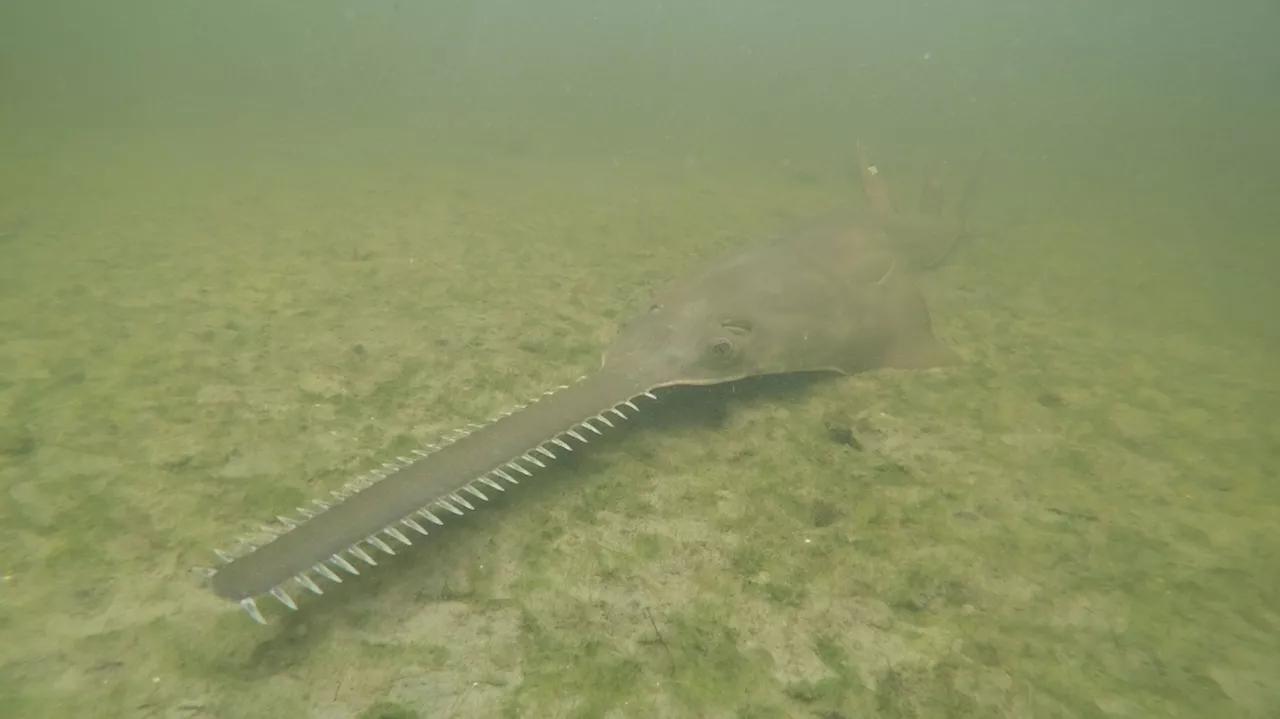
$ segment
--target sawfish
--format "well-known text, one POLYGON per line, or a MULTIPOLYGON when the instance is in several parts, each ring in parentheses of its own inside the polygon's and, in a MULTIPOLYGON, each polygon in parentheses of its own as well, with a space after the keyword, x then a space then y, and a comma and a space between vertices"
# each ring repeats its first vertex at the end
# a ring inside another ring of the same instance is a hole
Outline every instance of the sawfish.
POLYGON ((914 265, 954 242, 954 226, 922 217, 904 218, 878 202, 888 192, 880 177, 863 172, 864 187, 872 212, 828 216, 769 240, 733 252, 658 292, 645 309, 623 324, 596 371, 494 419, 390 462, 264 527, 229 550, 216 550, 222 564, 205 572, 215 595, 239 604, 255 621, 266 623, 257 601, 269 595, 294 610, 298 591, 319 594, 377 565, 381 556, 397 554, 452 518, 473 510, 496 493, 509 491, 562 454, 575 450, 627 420, 669 388, 725 383, 750 377, 788 373, 831 372, 852 375, 884 368, 917 369, 952 365, 959 357, 934 337, 925 297, 913 278, 914 265))

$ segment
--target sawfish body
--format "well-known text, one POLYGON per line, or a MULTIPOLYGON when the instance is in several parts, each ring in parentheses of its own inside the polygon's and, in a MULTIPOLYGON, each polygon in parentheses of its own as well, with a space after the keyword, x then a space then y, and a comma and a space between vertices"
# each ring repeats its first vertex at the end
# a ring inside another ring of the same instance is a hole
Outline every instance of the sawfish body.
POLYGON ((264 620, 255 600, 269 593, 291 609, 297 589, 322 594, 325 581, 341 582, 376 564, 381 553, 394 554, 448 519, 518 484, 564 452, 572 451, 657 399, 656 390, 673 386, 717 384, 757 375, 820 371, 852 374, 883 368, 925 368, 950 364, 957 356, 933 337, 926 301, 907 270, 908 261, 879 226, 848 216, 821 221, 781 238, 734 253, 658 293, 648 309, 624 324, 597 372, 462 435, 392 462, 288 517, 230 552, 218 552, 224 563, 209 573, 213 592, 244 607, 257 622, 264 620))

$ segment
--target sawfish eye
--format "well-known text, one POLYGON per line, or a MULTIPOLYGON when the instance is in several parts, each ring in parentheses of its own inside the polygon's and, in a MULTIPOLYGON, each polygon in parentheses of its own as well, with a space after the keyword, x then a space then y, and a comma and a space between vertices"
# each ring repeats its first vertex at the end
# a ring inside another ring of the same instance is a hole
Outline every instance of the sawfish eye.
POLYGON ((720 339, 713 343, 710 348, 711 354, 718 360, 728 360, 733 358, 736 352, 736 347, 732 341, 725 339, 720 339))
POLYGON ((751 321, 747 320, 726 320, 721 323, 721 327, 736 334, 745 335, 750 333, 753 329, 753 325, 751 321))

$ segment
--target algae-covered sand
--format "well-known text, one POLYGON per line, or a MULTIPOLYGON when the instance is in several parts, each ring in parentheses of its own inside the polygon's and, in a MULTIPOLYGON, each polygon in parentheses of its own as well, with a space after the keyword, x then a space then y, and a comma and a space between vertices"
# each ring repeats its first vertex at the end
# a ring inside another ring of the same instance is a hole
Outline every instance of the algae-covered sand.
POLYGON ((493 415, 594 368, 616 325, 659 284, 720 251, 856 197, 836 158, 804 170, 753 157, 734 163, 509 157, 368 162, 263 149, 235 160, 186 157, 182 174, 162 138, 133 147, 84 147, 55 171, 6 175, 0 212, 18 228, 0 243, 0 542, 0 715, 19 717, 582 717, 1267 717, 1280 713, 1278 420, 1274 352, 1237 334, 1206 335, 1191 313, 1150 322, 1151 295, 1182 296, 1175 275, 1133 286, 1138 259, 1105 253, 1126 230, 1092 217, 1039 211, 991 191, 981 217, 991 229, 925 280, 939 335, 967 360, 958 368, 837 378, 786 378, 669 395, 652 413, 369 574, 291 612, 271 605, 267 628, 205 591, 192 567, 213 562, 212 549, 391 456, 493 415))

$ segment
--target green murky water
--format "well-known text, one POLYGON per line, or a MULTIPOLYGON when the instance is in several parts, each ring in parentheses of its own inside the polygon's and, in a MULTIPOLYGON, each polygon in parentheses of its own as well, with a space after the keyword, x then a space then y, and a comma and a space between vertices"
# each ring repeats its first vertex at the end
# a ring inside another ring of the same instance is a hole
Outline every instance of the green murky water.
POLYGON ((1275 319, 1277 106, 1264 81, 1277 60, 1261 10, 1213 14, 1142 2, 1121 12, 992 2, 961 7, 591 4, 137 3, 0 9, 0 623, 0 717, 105 717, 1271 717, 1280 715, 1280 481, 1280 328, 1275 319), (616 327, 662 283, 720 251, 860 199, 848 162, 856 139, 871 144, 894 187, 916 187, 934 170, 952 187, 979 170, 973 240, 922 280, 940 336, 966 359, 955 369, 813 380, 779 379, 687 393, 394 561, 292 613, 271 605, 266 628, 209 594, 194 571, 237 535, 391 457, 505 410, 593 369, 616 327))

